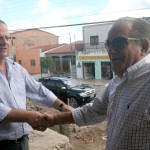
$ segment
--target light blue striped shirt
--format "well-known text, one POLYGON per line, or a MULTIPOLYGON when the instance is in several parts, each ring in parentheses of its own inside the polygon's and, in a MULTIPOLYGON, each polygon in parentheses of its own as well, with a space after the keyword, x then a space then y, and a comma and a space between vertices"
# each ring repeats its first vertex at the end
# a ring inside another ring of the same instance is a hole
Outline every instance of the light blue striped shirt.
POLYGON ((15 62, 7 58, 6 57, 7 71, 7 77, 0 72, 0 140, 7 139, 15 140, 15 139, 19 138, 23 135, 25 135, 29 133, 31 129, 31 127, 26 123, 3 123, 2 121, 7 115, 11 110, 12 108, 19 109, 26 109, 26 98, 30 98, 36 101, 48 106, 50 108, 57 98, 52 92, 47 89, 40 83, 34 80, 30 75, 22 66, 15 62))

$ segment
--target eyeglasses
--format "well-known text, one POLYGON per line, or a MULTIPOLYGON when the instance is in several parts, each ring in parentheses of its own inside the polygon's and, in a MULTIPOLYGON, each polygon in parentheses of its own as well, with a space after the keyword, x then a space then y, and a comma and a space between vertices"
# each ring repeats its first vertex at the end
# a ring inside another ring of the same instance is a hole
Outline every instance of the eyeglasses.
POLYGON ((135 41, 139 41, 141 39, 133 38, 119 37, 117 37, 112 40, 106 40, 105 45, 107 51, 109 51, 109 50, 111 47, 119 50, 119 49, 123 49, 127 47, 129 42, 127 41, 131 40, 135 41))
POLYGON ((0 36, 0 41, 1 41, 5 40, 8 41, 12 38, 9 36, 0 36))

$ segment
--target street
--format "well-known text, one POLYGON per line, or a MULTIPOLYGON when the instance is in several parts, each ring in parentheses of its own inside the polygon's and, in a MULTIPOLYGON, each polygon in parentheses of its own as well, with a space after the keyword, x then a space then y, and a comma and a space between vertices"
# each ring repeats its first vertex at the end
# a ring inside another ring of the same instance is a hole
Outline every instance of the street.
POLYGON ((95 90, 96 94, 97 94, 101 91, 107 87, 104 86, 92 86, 95 90))

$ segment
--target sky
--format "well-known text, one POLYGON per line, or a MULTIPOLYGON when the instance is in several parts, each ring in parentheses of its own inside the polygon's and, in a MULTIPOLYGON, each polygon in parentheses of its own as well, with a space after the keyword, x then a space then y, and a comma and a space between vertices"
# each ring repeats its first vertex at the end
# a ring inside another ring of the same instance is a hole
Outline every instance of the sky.
POLYGON ((121 17, 127 16, 140 18, 143 17, 150 17, 150 0, 27 0, 23 1, 17 0, 0 0, 0 19, 6 22, 10 31, 14 30, 17 31, 21 29, 40 28, 43 30, 59 36, 59 43, 68 43, 77 41, 82 39, 82 26, 60 27, 54 28, 54 26, 58 26, 65 25, 85 23, 99 22, 115 20, 121 17), (50 27, 45 29, 43 27, 50 27))

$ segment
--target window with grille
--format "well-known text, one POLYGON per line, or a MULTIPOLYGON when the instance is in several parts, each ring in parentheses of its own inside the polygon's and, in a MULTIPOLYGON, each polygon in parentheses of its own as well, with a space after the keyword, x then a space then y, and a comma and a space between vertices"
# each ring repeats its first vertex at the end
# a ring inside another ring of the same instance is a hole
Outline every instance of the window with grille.
POLYGON ((35 60, 30 60, 30 62, 31 66, 35 66, 35 60))
POLYGON ((21 60, 18 60, 18 63, 21 64, 21 60))
POLYGON ((96 36, 90 36, 90 45, 98 45, 99 41, 99 39, 98 35, 96 36))

